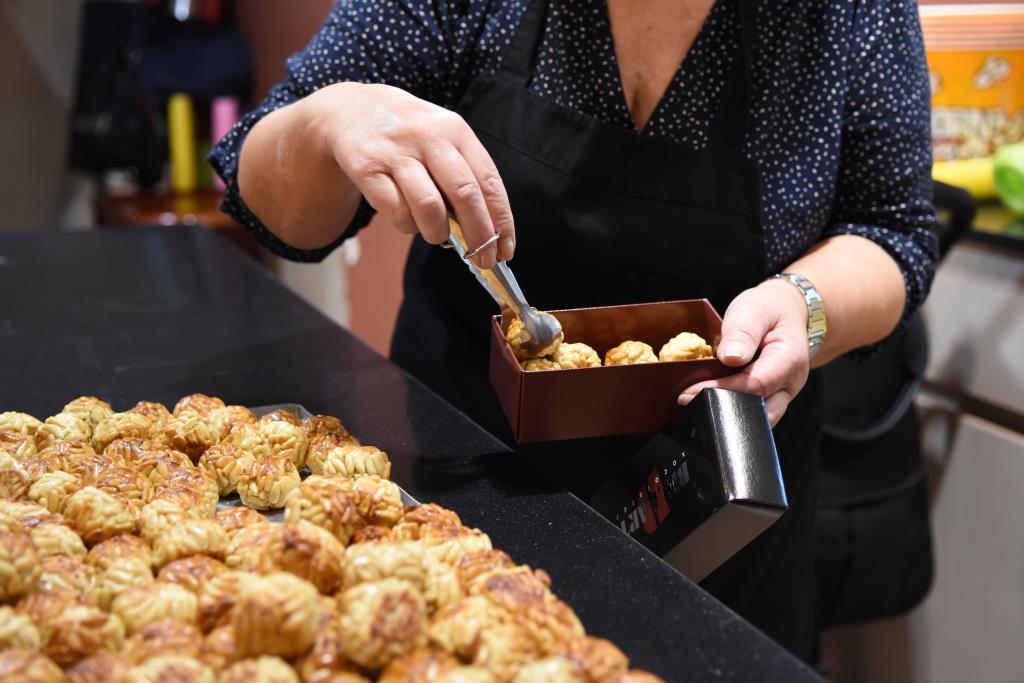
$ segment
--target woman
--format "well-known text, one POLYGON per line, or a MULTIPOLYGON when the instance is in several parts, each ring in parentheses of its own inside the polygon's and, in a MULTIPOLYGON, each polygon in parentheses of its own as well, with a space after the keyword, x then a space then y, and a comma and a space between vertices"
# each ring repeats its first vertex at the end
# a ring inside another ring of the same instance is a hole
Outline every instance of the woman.
POLYGON ((712 576, 705 586, 792 651, 810 658, 813 646, 813 575, 810 551, 819 402, 808 368, 885 339, 922 302, 930 284, 936 253, 931 202, 927 76, 914 3, 886 0, 858 3, 655 0, 638 12, 630 0, 512 0, 504 3, 349 0, 338 4, 305 51, 289 59, 289 76, 216 147, 210 158, 228 186, 224 207, 280 255, 316 261, 362 227, 376 209, 404 232, 419 234, 410 251, 391 357, 496 434, 508 433, 487 379, 488 316, 496 309, 453 254, 433 247, 448 238, 446 211, 454 211, 472 247, 500 236, 475 257, 482 269, 514 256, 517 275, 533 304, 543 309, 708 296, 725 315, 718 358, 738 370, 734 376, 688 388, 679 398, 683 404, 708 383, 763 395, 773 425, 792 505, 784 520, 712 576), (808 322, 817 296, 824 304, 828 333, 808 322))

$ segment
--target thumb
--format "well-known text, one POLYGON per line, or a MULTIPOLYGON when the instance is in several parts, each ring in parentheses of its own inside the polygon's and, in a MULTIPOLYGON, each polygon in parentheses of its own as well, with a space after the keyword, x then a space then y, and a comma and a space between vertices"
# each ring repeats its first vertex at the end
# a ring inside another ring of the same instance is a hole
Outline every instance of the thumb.
POLYGON ((722 363, 729 366, 738 366, 746 364, 752 360, 770 328, 770 322, 766 308, 758 303, 758 297, 754 296, 753 291, 749 290, 736 298, 729 306, 723 319, 721 340, 718 347, 717 354, 722 363))

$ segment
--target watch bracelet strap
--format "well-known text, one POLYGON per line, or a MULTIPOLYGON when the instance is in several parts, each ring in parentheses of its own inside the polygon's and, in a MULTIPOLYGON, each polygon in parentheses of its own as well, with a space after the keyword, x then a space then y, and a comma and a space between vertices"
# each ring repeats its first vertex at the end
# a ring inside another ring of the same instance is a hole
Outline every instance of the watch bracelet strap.
POLYGON ((785 279, 801 290, 807 306, 808 318, 807 329, 809 354, 812 359, 824 342, 827 331, 827 323, 823 301, 819 293, 810 281, 800 274, 784 272, 772 275, 769 279, 785 279))

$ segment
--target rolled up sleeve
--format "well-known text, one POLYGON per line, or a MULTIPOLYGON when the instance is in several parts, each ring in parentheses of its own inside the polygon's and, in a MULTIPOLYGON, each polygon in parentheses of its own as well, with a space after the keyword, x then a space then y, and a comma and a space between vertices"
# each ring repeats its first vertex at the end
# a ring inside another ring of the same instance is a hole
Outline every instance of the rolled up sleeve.
POLYGON ((451 97, 456 81, 451 76, 452 56, 459 54, 467 33, 464 23, 441 3, 413 0, 382 2, 371 0, 342 0, 332 10, 306 48, 287 59, 287 76, 272 88, 264 100, 237 123, 212 149, 207 159, 226 185, 222 208, 275 254, 296 261, 320 261, 343 241, 365 226, 373 216, 373 209, 363 199, 351 224, 335 242, 319 249, 303 250, 289 246, 267 229, 245 204, 238 189, 238 167, 240 151, 248 133, 263 117, 328 85, 340 82, 382 83, 399 87, 421 98, 443 103, 451 97))
MULTIPOLYGON (((905 310, 895 331, 900 331, 928 295, 938 258, 936 222, 932 198, 929 81, 916 4, 912 2, 877 1, 862 3, 855 19, 850 55, 850 80, 844 115, 837 193, 827 236, 846 234, 858 235, 879 244, 897 263, 902 273, 906 292, 905 310)), ((869 353, 878 347, 870 347, 858 353, 869 353)))

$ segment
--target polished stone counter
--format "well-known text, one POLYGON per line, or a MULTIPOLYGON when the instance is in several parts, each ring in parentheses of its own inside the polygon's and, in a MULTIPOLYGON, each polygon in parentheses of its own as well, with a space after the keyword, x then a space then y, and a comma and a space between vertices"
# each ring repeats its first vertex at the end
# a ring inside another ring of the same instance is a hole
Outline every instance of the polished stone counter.
POLYGON ((557 594, 572 605, 590 633, 610 638, 630 656, 633 666, 648 669, 671 681, 791 681, 819 679, 809 669, 567 492, 526 468, 506 447, 420 384, 291 293, 263 268, 216 235, 199 228, 155 228, 72 233, 13 234, 0 237, 0 410, 23 410, 45 419, 78 394, 98 395, 123 410, 142 398, 172 404, 182 395, 200 390, 239 404, 301 403, 313 412, 337 415, 362 440, 386 450, 394 463, 392 477, 414 497, 454 508, 467 524, 480 527, 516 560, 547 570, 557 594))

